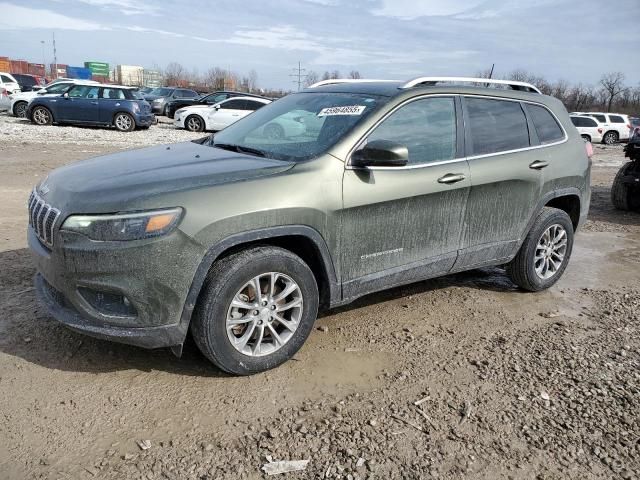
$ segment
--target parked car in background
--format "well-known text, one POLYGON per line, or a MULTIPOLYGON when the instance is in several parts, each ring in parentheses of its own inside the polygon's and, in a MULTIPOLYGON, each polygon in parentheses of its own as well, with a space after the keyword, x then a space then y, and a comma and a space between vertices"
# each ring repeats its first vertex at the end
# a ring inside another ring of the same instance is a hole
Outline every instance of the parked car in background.
POLYGON ((174 125, 179 128, 184 128, 190 131, 197 132, 201 132, 205 130, 212 131, 218 131, 223 129, 271 102, 271 100, 255 97, 244 97, 233 97, 211 106, 201 105, 195 105, 179 109, 175 112, 174 125))
POLYGON ((7 111, 10 107, 10 100, 8 92, 4 88, 0 88, 0 111, 7 111))
POLYGON ((33 75, 12 73, 12 76, 15 78, 19 85, 21 92, 29 92, 34 90, 38 90, 43 87, 40 85, 38 77, 33 75))
POLYGON ((100 83, 89 80, 59 79, 51 83, 36 91, 14 93, 10 97, 10 110, 13 115, 17 117, 24 118, 26 115, 27 106, 32 99, 43 96, 57 96, 62 94, 70 88, 71 86, 79 84, 90 84, 97 85, 100 83))
POLYGON ((4 89, 10 94, 20 92, 20 88, 19 84, 15 78, 9 73, 4 72, 0 72, 0 89, 4 89))
POLYGON ((615 113, 593 112, 575 112, 581 115, 591 116, 603 124, 604 131, 602 143, 609 145, 622 141, 628 141, 630 137, 631 125, 628 115, 615 113))
POLYGON ((571 120, 581 135, 583 139, 592 143, 601 143, 603 138, 604 127, 593 117, 581 115, 571 115, 571 120))
POLYGON ((144 95, 150 94, 154 89, 154 87, 147 87, 143 86, 138 88, 138 92, 139 92, 144 95))
POLYGON ((193 90, 175 87, 160 87, 153 90, 148 94, 143 97, 151 104, 153 113, 167 115, 168 111, 167 104, 171 101, 177 99, 194 99, 200 97, 200 94, 193 90))
POLYGON ((218 103, 226 99, 240 96, 247 97, 266 98, 264 96, 232 91, 217 91, 215 92, 209 93, 196 98, 185 98, 172 100, 167 103, 166 110, 166 116, 173 119, 176 111, 181 108, 193 105, 201 105, 210 106, 218 103))
POLYGON ((65 123, 105 126, 112 126, 121 131, 131 131, 137 128, 148 128, 154 121, 154 116, 151 112, 151 107, 133 87, 113 85, 89 84, 79 84, 71 87, 62 96, 44 96, 33 99, 29 105, 26 113, 33 123, 40 125, 60 124, 65 123))

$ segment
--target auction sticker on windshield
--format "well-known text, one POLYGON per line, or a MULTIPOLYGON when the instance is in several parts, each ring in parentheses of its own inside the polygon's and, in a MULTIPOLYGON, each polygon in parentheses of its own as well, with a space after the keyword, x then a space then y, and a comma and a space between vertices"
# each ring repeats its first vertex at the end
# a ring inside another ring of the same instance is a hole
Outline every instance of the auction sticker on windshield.
POLYGON ((319 117, 329 116, 344 115, 361 115, 364 110, 365 110, 366 106, 356 105, 350 106, 340 106, 323 108, 317 115, 319 117))

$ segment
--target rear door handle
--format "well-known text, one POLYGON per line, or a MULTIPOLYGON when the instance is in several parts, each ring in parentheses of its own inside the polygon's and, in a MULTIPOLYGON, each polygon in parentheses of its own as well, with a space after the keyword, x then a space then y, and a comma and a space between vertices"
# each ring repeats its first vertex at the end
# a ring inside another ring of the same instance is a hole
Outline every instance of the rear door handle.
POLYGON ((98 102, 96 101, 92 101, 91 104, 94 105, 98 105, 98 102))
POLYGON ((540 170, 548 166, 549 164, 548 162, 539 160, 536 160, 529 165, 529 168, 533 169, 540 170))
POLYGON ((461 174, 455 174, 449 173, 438 179, 438 183, 445 184, 453 184, 461 181, 465 179, 465 175, 461 174))

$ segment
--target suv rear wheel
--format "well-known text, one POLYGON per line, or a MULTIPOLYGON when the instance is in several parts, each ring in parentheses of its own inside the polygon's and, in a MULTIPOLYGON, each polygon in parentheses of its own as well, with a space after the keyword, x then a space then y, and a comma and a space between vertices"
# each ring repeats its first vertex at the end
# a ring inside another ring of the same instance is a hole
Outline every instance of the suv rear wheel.
POLYGON ((516 256, 507 266, 507 272, 514 283, 525 290, 538 291, 548 288, 557 282, 566 268, 572 252, 574 233, 573 225, 567 213, 560 209, 545 207, 536 219, 516 256))
POLYGON ((292 357, 301 347, 312 330, 318 311, 318 288, 313 274, 306 263, 289 251, 276 247, 265 246, 251 248, 231 255, 215 263, 209 274, 202 291, 191 325, 192 334, 197 345, 204 355, 223 371, 238 375, 249 375, 277 367, 292 357))
POLYGON ((618 142, 619 138, 619 136, 617 132, 613 131, 607 131, 603 137, 603 143, 608 144, 606 145, 611 145, 618 142))

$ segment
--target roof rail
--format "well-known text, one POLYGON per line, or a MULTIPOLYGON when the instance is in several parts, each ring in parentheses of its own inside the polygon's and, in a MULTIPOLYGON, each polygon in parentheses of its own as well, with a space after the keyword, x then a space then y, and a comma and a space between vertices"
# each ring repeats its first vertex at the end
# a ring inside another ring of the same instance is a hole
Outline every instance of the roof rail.
POLYGON ((334 84, 349 83, 360 83, 383 82, 398 82, 395 80, 389 80, 367 79, 330 79, 326 80, 323 80, 315 83, 305 88, 314 88, 322 86, 334 84))
POLYGON ((475 83, 488 85, 490 84, 505 85, 514 90, 532 92, 542 94, 540 90, 532 84, 524 82, 508 80, 502 80, 482 78, 462 77, 418 77, 409 81, 399 88, 406 89, 421 85, 428 85, 433 86, 439 83, 445 82, 452 83, 475 83))

